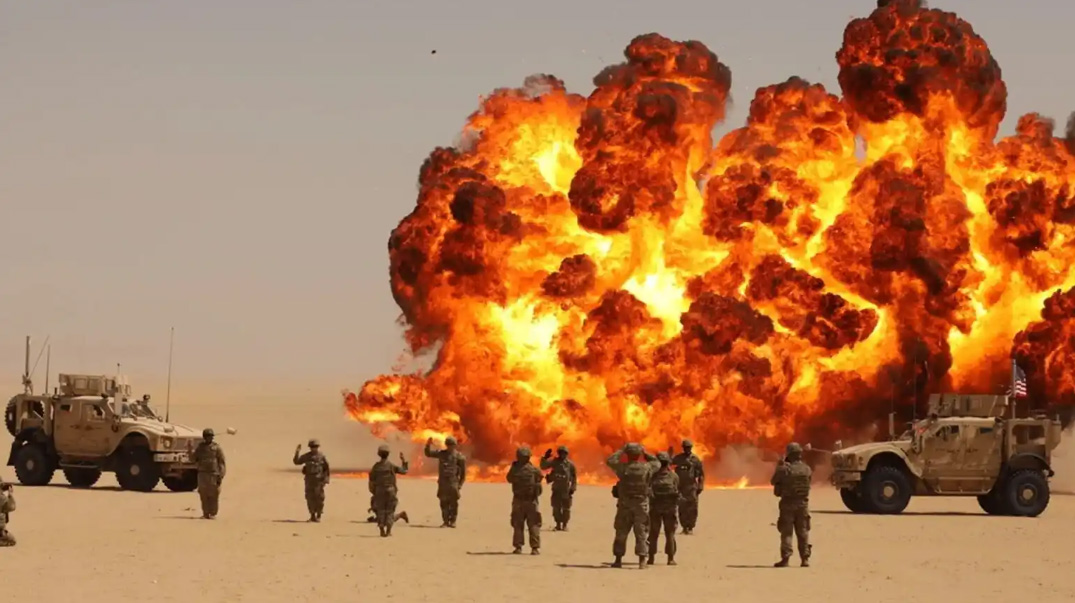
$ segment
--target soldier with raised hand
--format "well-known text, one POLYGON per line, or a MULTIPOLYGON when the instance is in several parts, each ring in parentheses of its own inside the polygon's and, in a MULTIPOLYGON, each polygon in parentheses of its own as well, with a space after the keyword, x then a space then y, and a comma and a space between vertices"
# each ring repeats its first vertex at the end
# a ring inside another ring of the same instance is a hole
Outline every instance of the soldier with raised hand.
POLYGON ((802 447, 793 441, 786 446, 786 458, 779 463, 771 479, 774 495, 780 498, 777 527, 781 537, 780 544, 781 559, 773 566, 778 567, 787 567, 792 554, 792 534, 795 533, 802 567, 808 567, 811 550, 809 542, 810 521, 809 506, 809 495, 811 487, 812 472, 810 468, 802 459, 802 447))
POLYGON ((656 458, 645 452, 642 446, 636 443, 630 443, 614 453, 606 460, 606 464, 617 474, 618 481, 614 494, 617 498, 617 509, 614 522, 615 536, 613 546, 614 561, 613 567, 622 567, 622 558, 625 554, 628 534, 633 530, 635 541, 635 553, 639 561, 639 569, 645 569, 648 555, 649 501, 652 476, 656 469, 656 458))
POLYGON ((671 458, 666 452, 661 452, 656 456, 661 467, 654 473, 651 483, 651 489, 648 564, 653 565, 662 525, 665 533, 665 551, 669 565, 676 565, 675 558, 677 547, 675 536, 677 529, 677 508, 680 498, 679 476, 670 468, 671 458))
POLYGON ((699 496, 704 488, 705 479, 704 468, 700 458, 693 454, 693 444, 691 440, 685 438, 682 442, 682 452, 672 457, 672 463, 679 478, 680 490, 679 519, 682 524, 684 534, 688 535, 692 534, 697 522, 699 500, 699 496))
POLYGON ((293 461, 294 465, 302 465, 302 472, 304 476, 305 495, 311 522, 319 522, 323 513, 325 500, 325 486, 330 483, 330 467, 326 457, 320 450, 319 442, 316 438, 308 441, 309 452, 300 455, 301 445, 296 446, 293 461))
POLYGON ((16 502, 14 496, 14 488, 12 484, 8 483, 0 483, 0 547, 11 547, 16 545, 16 540, 12 534, 7 530, 7 525, 10 521, 10 514, 16 510, 16 502))
POLYGON ((437 496, 440 502, 442 518, 442 527, 455 528, 458 514, 459 501, 461 497, 461 489, 466 479, 466 460, 464 455, 456 449, 458 441, 452 436, 448 436, 445 440, 445 449, 433 450, 433 439, 429 438, 426 443, 424 453, 426 457, 438 459, 438 487, 437 496))
POLYGON ((510 521, 513 528, 513 554, 520 554, 524 543, 524 526, 528 529, 531 554, 538 555, 540 547, 540 531, 542 520, 539 508, 543 476, 540 470, 531 463, 531 449, 523 446, 517 449, 516 458, 507 475, 507 481, 511 484, 513 496, 510 521))
POLYGON ((569 452, 567 446, 561 445, 557 447, 557 457, 552 459, 552 449, 547 449, 540 461, 540 470, 552 469, 546 478, 552 486, 551 503, 553 516, 556 523, 555 530, 560 531, 566 531, 570 519, 573 496, 577 487, 577 471, 574 463, 568 458, 569 452))
POLYGON ((193 462, 197 465, 198 475, 198 484, 197 488, 201 499, 201 505, 204 519, 214 519, 218 513, 219 505, 219 498, 223 480, 226 474, 226 462, 224 453, 220 445, 214 441, 215 434, 211 428, 203 429, 203 440, 191 454, 193 462))
POLYGON ((390 536, 395 521, 402 519, 409 524, 409 517, 405 511, 396 514, 396 509, 398 504, 397 475, 404 475, 408 473, 409 465, 403 453, 399 454, 401 465, 396 465, 387 459, 391 450, 387 444, 381 444, 377 451, 379 459, 371 468, 369 474, 369 490, 372 496, 371 505, 381 536, 386 537, 390 536))

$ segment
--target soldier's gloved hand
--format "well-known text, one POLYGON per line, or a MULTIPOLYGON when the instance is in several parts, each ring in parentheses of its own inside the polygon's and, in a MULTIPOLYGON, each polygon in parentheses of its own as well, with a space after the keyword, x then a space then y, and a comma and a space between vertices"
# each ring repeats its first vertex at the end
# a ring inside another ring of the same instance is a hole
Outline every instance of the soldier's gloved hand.
POLYGON ((553 453, 552 449, 550 448, 544 452, 543 458, 547 459, 551 457, 553 453))

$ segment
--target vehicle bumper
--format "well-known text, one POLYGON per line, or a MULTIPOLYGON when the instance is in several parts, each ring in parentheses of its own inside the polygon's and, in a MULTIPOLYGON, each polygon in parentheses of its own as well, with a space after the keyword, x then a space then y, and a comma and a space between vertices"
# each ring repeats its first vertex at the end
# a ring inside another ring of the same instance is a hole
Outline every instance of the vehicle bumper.
POLYGON ((155 463, 184 465, 193 465, 189 454, 185 452, 168 451, 168 452, 161 451, 159 452, 154 452, 153 459, 155 463))
POLYGON ((862 473, 858 471, 834 471, 830 478, 831 485, 841 489, 854 487, 861 482, 862 477, 862 473))

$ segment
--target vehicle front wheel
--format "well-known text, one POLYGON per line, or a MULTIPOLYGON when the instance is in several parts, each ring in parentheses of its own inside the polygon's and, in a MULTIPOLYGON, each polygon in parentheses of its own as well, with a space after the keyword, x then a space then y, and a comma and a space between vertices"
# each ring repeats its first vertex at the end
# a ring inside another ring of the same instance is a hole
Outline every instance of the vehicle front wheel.
POLYGON ((168 476, 161 478, 164 484, 171 492, 191 492, 197 489, 197 471, 187 471, 179 476, 168 476))
POLYGON ((846 508, 853 513, 864 513, 868 512, 868 506, 865 499, 859 493, 857 489, 845 488, 841 488, 840 493, 841 499, 846 508))
POLYGON ((116 474, 117 481, 123 489, 144 492, 152 491, 160 481, 161 477, 159 468, 153 461, 152 453, 148 449, 142 448, 134 448, 121 453, 117 463, 116 474))
POLYGON ((5 410, 4 417, 5 425, 11 436, 17 436, 16 427, 16 418, 17 420, 16 411, 16 400, 12 399, 8 403, 5 410))
POLYGON ((999 498, 1003 503, 1007 514, 1024 517, 1037 517, 1047 508, 1050 498, 1050 491, 1047 479, 1040 470, 1024 469, 1015 472, 1007 478, 1004 490, 999 498))
POLYGON ((32 486, 42 486, 50 484, 55 472, 55 466, 44 447, 38 444, 27 443, 18 449, 14 458, 15 470, 16 475, 21 484, 32 486))
POLYGON ((100 468, 90 467, 68 467, 63 469, 64 476, 70 485, 77 488, 87 488, 91 487, 98 481, 102 474, 100 468))
POLYGON ((899 514, 908 506, 912 493, 911 482, 904 471, 897 467, 881 465, 868 470, 862 482, 863 499, 870 512, 882 514, 899 514))

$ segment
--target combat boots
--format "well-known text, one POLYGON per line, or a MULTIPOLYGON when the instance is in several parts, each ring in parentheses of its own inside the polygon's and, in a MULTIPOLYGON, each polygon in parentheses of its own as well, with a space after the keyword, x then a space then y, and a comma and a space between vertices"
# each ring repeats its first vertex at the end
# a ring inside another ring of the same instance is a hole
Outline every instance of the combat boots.
POLYGON ((638 566, 639 569, 645 569, 647 564, 646 565, 647 558, 644 556, 639 556, 638 559, 639 559, 638 566))
POLYGON ((809 557, 805 557, 801 559, 801 567, 808 567, 810 566, 809 557))
POLYGON ((789 563, 789 557, 782 557, 781 560, 774 564, 774 567, 788 567, 789 563))
POLYGON ((531 555, 535 556, 540 555, 539 549, 537 548, 533 548, 531 552, 531 555))
POLYGON ((668 557, 667 565, 672 566, 677 565, 673 555, 669 554, 668 557))
POLYGON ((647 563, 649 565, 653 565, 655 562, 655 557, 654 555, 650 555, 648 558, 647 563))
POLYGON ((522 552, 522 547, 520 546, 515 546, 512 552, 514 554, 521 554, 522 552))
POLYGON ((409 517, 406 511, 402 511, 404 512, 400 512, 396 517, 396 521, 401 520, 409 524, 409 517))
POLYGON ((621 568, 622 566, 622 555, 617 555, 611 567, 616 568, 621 568))

